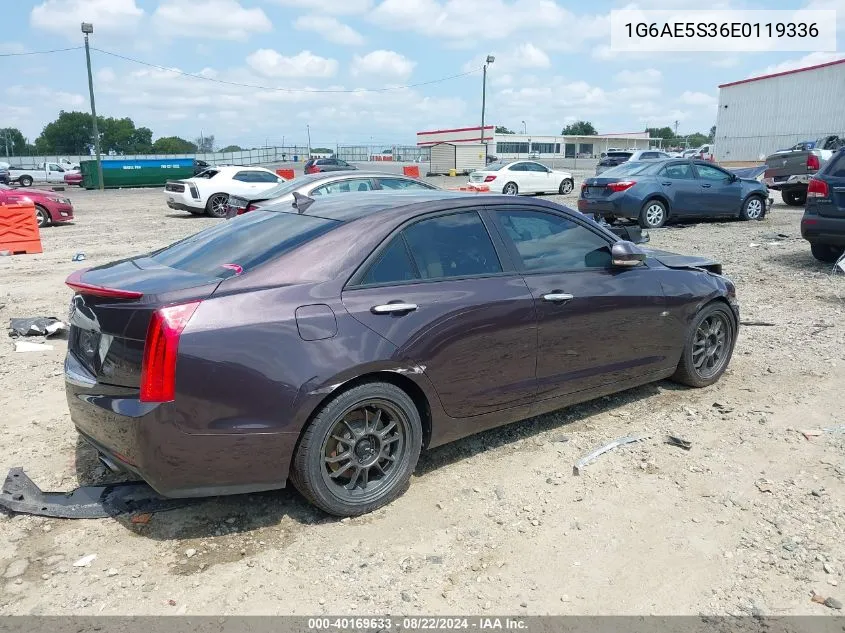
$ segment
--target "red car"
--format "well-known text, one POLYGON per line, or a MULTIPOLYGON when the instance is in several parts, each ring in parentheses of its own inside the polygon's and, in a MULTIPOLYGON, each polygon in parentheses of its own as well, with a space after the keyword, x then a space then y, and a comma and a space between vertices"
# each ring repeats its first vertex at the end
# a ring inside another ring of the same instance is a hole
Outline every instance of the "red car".
POLYGON ((27 188, 13 188, 6 185, 0 184, 0 204, 17 204, 30 201, 35 205, 38 226, 43 227, 47 225, 72 221, 74 217, 72 204, 70 200, 61 196, 54 192, 27 188))
POLYGON ((71 186, 75 185, 82 186, 83 177, 80 171, 72 171, 64 174, 64 181, 66 185, 71 186))

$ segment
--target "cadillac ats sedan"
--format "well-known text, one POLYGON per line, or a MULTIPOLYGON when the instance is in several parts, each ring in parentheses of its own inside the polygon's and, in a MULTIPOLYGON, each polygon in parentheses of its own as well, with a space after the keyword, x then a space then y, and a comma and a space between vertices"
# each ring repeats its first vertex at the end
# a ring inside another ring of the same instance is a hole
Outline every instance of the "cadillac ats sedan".
POLYGON ((74 290, 65 376, 72 422, 108 466, 136 474, 165 496, 184 497, 240 493, 281 488, 289 481, 312 503, 334 516, 360 515, 388 503, 406 488, 421 451, 480 431, 667 377, 694 388, 716 383, 729 364, 737 334, 739 315, 734 286, 715 261, 638 248, 577 212, 545 200, 432 191, 300 199, 286 210, 256 210, 149 254, 74 273, 66 282, 74 290))

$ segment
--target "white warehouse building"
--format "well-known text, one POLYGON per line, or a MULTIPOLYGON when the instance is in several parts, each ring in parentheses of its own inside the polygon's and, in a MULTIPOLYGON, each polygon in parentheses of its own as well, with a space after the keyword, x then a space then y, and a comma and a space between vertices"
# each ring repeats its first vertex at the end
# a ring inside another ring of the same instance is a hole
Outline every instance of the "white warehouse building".
POLYGON ((816 140, 834 133, 845 138, 845 59, 824 64, 736 81, 719 86, 719 102, 716 123, 715 154, 718 161, 759 161, 775 151, 788 148, 802 141, 816 140))
POLYGON ((485 126, 483 139, 480 126, 417 132, 417 146, 422 147, 431 147, 445 143, 457 146, 469 145, 486 146, 487 154, 506 159, 513 159, 533 157, 542 158, 596 158, 610 149, 649 149, 651 140, 647 132, 637 132, 580 136, 547 135, 541 134, 503 134, 495 133, 495 125, 485 126))

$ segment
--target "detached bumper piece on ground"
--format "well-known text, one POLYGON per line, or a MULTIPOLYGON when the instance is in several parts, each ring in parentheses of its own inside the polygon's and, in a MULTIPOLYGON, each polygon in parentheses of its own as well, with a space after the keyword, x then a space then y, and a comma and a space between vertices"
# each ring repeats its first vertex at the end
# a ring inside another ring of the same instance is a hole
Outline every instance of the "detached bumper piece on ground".
POLYGON ((123 514, 141 512, 156 512, 175 509, 199 501, 191 499, 170 499, 162 497, 144 482, 129 482, 98 486, 82 486, 68 493, 58 492, 43 492, 24 472, 22 468, 11 468, 0 492, 0 506, 10 512, 57 518, 76 519, 87 519, 113 517, 123 514))

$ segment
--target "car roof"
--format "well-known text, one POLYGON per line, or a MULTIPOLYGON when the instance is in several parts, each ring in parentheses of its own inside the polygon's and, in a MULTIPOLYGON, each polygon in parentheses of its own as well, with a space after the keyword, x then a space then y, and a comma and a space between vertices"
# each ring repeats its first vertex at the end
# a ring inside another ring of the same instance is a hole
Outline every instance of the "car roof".
POLYGON ((270 170, 259 166, 246 166, 224 165, 218 166, 210 166, 207 170, 215 170, 219 173, 227 174, 228 173, 234 173, 245 170, 262 171, 260 172, 275 173, 270 170))

